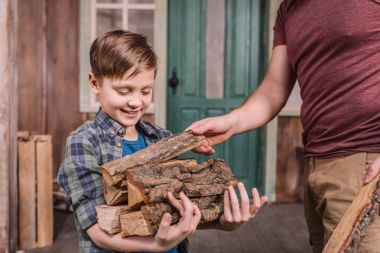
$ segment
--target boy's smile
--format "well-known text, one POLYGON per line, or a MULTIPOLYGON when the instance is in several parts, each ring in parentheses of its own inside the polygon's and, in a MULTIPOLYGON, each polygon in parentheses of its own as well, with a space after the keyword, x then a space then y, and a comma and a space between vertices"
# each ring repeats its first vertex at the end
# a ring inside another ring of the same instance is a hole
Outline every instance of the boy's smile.
POLYGON ((135 126, 152 102, 152 98, 154 77, 154 70, 144 70, 132 77, 129 76, 135 69, 133 68, 128 70, 121 79, 115 79, 105 78, 100 82, 96 79, 92 73, 90 73, 90 84, 92 92, 97 95, 103 111, 109 115, 114 120, 126 128, 126 134, 130 133, 133 137, 136 133, 136 129, 135 126))

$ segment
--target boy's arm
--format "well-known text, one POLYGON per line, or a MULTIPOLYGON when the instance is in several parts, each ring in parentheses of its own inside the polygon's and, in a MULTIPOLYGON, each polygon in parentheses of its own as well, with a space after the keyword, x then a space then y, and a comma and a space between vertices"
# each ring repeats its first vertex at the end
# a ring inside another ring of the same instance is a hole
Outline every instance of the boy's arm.
POLYGON ((101 230, 97 223, 85 231, 98 247, 120 251, 130 251, 128 252, 142 251, 159 252, 166 251, 177 245, 195 231, 200 220, 201 214, 198 208, 182 193, 180 193, 180 197, 181 201, 175 199, 170 192, 168 195, 169 202, 178 209, 181 215, 181 219, 177 224, 170 226, 172 218, 170 214, 166 213, 162 218, 158 232, 155 236, 143 237, 136 236, 132 237, 122 238, 120 234, 114 235, 110 235, 101 230))
POLYGON ((96 211, 95 206, 106 203, 103 197, 102 179, 101 174, 99 169, 100 165, 100 160, 99 155, 96 154, 95 147, 97 144, 86 136, 77 133, 69 136, 66 141, 65 156, 58 174, 58 179, 59 183, 65 191, 67 195, 67 201, 72 205, 77 223, 81 228, 84 231, 97 222, 96 211))

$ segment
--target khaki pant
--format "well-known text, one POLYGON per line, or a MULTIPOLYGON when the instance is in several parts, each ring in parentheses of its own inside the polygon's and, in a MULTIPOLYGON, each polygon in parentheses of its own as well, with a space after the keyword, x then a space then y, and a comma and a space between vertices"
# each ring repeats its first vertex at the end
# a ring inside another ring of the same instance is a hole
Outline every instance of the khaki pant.
MULTIPOLYGON (((310 235, 310 242, 313 247, 314 253, 321 253, 325 244, 326 244, 343 215, 361 188, 366 170, 370 163, 380 154, 368 153, 358 153, 351 155, 324 159, 311 157, 305 158, 305 198, 304 202, 306 219, 310 235)), ((369 229, 361 244, 358 252, 373 253, 380 253, 380 216, 377 216, 374 222, 369 229)))

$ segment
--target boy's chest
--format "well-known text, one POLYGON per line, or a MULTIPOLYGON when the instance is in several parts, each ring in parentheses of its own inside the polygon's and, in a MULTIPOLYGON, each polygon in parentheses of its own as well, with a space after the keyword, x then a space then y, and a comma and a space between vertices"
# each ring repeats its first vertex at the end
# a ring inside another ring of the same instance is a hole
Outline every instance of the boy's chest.
MULTIPOLYGON (((98 150, 100 159, 99 164, 104 164, 117 159, 121 158, 123 155, 123 146, 125 150, 125 143, 123 144, 123 136, 115 136, 111 138, 104 135, 100 135, 98 142, 100 144, 98 150)), ((144 138, 146 145, 147 146, 158 141, 154 137, 144 136, 144 138)))

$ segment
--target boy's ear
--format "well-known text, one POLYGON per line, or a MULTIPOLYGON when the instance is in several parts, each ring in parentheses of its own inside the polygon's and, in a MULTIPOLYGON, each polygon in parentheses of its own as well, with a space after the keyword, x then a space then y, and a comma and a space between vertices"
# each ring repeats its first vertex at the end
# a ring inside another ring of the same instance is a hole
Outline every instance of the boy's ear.
POLYGON ((90 72, 89 75, 89 82, 90 88, 94 95, 98 95, 100 91, 101 85, 101 83, 96 79, 94 74, 92 73, 94 72, 90 72))

